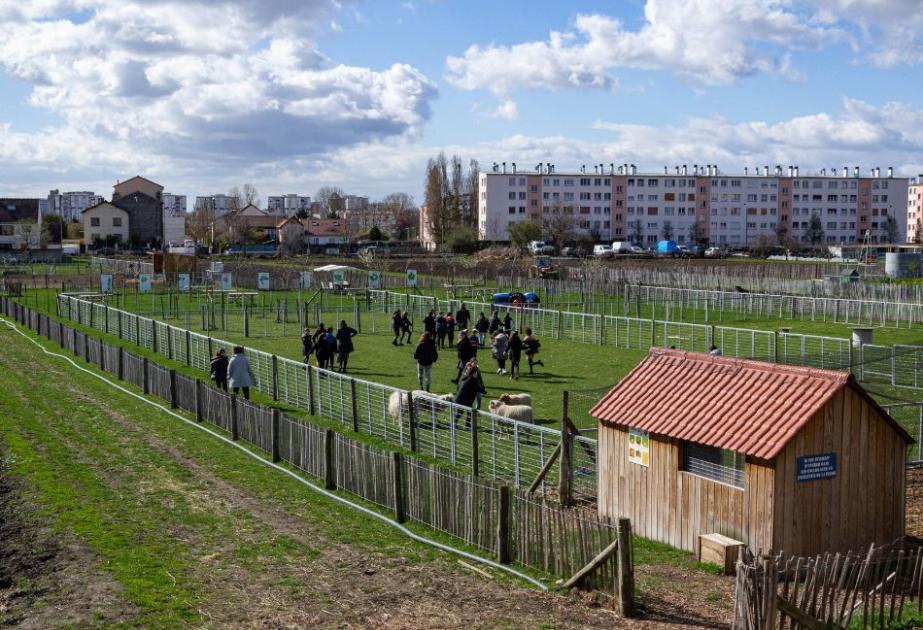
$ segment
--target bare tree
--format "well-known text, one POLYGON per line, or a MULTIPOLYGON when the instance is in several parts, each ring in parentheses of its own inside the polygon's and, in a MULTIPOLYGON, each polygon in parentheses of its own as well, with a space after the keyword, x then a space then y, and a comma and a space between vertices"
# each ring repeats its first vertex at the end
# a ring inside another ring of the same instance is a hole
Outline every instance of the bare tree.
POLYGON ((186 221, 186 233, 198 244, 206 241, 210 243, 214 236, 213 231, 215 218, 213 211, 203 207, 197 209, 191 213, 187 214, 186 221))
POLYGON ((333 186, 325 186, 318 189, 315 195, 315 200, 320 204, 322 215, 328 218, 333 218, 339 216, 344 209, 346 193, 341 188, 333 186))
POLYGON ((245 183, 242 187, 235 186, 229 190, 228 195, 231 199, 232 210, 239 210, 245 208, 250 205, 259 205, 260 199, 256 187, 249 183, 245 183))
POLYGON ((543 216, 542 226, 543 232, 546 236, 555 246, 559 248, 564 246, 565 242, 573 238, 575 230, 575 220, 573 215, 562 213, 559 203, 551 208, 551 213, 543 216))

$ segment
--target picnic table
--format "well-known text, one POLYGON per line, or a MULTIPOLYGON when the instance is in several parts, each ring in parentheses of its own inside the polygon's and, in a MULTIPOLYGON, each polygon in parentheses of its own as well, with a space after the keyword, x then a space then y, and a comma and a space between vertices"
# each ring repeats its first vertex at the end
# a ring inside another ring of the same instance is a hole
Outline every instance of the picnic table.
POLYGON ((228 291, 227 294, 227 298, 229 302, 233 302, 243 298, 245 298, 258 295, 258 292, 250 292, 232 291, 228 291))

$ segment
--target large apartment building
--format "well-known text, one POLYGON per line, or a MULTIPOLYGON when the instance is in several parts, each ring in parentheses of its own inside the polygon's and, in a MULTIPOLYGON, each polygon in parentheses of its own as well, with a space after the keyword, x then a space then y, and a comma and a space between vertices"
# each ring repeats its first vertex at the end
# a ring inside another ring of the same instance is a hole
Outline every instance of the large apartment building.
POLYGON ((481 240, 509 241, 508 225, 512 222, 533 219, 545 225, 559 215, 572 223, 573 233, 589 235, 598 241, 628 241, 648 247, 667 237, 688 244, 696 235, 712 244, 741 247, 785 235, 801 242, 820 235, 811 226, 818 216, 822 233, 821 244, 844 244, 862 242, 867 232, 871 242, 906 241, 908 222, 908 178, 894 177, 892 170, 872 169, 867 176, 860 174, 859 167, 838 169, 801 176, 798 166, 745 169, 743 174, 725 174, 713 165, 678 166, 659 173, 642 173, 633 165, 598 165, 575 172, 557 172, 553 164, 539 164, 533 172, 517 171, 514 163, 509 170, 504 163, 480 174, 480 197, 478 201, 478 229, 481 240))
POLYGON ((268 196, 268 210, 270 214, 281 216, 291 216, 303 210, 304 211, 310 213, 311 209, 311 200, 310 196, 303 196, 295 194, 284 194, 286 195, 272 196, 268 196))
POLYGON ((206 196, 197 196, 195 203, 195 210, 203 209, 211 212, 218 216, 225 214, 236 208, 236 198, 223 194, 215 194, 206 196))
POLYGON ((58 189, 50 190, 47 200, 47 212, 51 214, 60 216, 64 221, 80 221, 82 212, 87 208, 95 205, 102 201, 103 197, 91 191, 72 191, 61 193, 58 189))
POLYGON ((910 180, 908 188, 907 213, 907 243, 923 243, 923 173, 910 180))

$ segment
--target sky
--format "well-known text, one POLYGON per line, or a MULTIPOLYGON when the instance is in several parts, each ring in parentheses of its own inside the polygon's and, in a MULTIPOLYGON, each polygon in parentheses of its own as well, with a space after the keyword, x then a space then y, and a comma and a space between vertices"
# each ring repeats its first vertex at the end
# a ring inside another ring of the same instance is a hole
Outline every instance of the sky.
POLYGON ((723 172, 742 172, 744 166, 799 164, 801 174, 846 165, 893 167, 898 175, 923 174, 923 0, 626 0, 618 2, 391 0, 28 0, 0 0, 0 196, 46 196, 49 189, 91 190, 108 197, 116 181, 140 174, 189 199, 252 182, 262 196, 290 193, 310 195, 326 184, 375 199, 392 192, 408 192, 421 202, 426 161, 441 152, 479 161, 483 170, 504 161, 526 169, 551 161, 560 173, 592 164, 633 163, 650 172, 681 164, 717 164, 723 172))

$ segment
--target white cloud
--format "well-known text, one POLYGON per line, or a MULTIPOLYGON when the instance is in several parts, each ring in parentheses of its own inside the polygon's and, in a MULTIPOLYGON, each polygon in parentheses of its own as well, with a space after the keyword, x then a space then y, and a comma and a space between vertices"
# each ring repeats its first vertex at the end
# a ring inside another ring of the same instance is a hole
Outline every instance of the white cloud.
POLYGON ((876 64, 882 66, 892 66, 900 64, 923 64, 923 6, 919 0, 817 0, 819 16, 831 22, 851 22, 858 25, 864 46, 857 43, 854 47, 859 51, 869 47, 871 60, 876 64))
POLYGON ((42 0, 35 2, 0 0, 0 70, 33 84, 29 104, 52 111, 64 121, 59 128, 26 135, 6 126, 0 134, 16 146, 32 146, 38 150, 11 151, 9 146, 0 148, 0 160, 50 165, 123 163, 152 166, 169 162, 182 171, 185 162, 207 162, 224 171, 261 163, 321 155, 347 145, 417 134, 430 115, 430 104, 436 95, 435 85, 418 69, 399 62, 380 70, 334 63, 316 48, 312 41, 333 22, 345 3, 334 0, 222 0, 42 0), (45 158, 59 155, 60 162, 45 158))
POLYGON ((712 0, 647 0, 644 11, 645 24, 638 30, 629 30, 618 20, 605 15, 577 15, 571 31, 552 31, 546 41, 527 42, 508 46, 471 46, 460 56, 447 57, 448 81, 465 90, 488 89, 506 100, 515 89, 612 88, 618 81, 613 72, 621 68, 660 70, 706 85, 730 83, 741 77, 758 73, 773 73, 788 76, 797 74, 786 51, 795 48, 817 47, 840 39, 843 34, 839 30, 792 8, 788 0, 726 0, 719 3, 712 0))
POLYGON ((489 115, 493 118, 497 118, 512 121, 518 119, 518 107, 516 101, 512 99, 506 99, 489 115))

